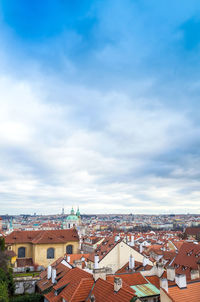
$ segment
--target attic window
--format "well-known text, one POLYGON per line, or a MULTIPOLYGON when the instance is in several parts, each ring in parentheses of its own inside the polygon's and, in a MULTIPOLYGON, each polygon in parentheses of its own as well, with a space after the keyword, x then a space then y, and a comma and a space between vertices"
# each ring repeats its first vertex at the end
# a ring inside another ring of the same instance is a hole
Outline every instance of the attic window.
POLYGON ((17 239, 18 238, 14 236, 13 239, 17 239))

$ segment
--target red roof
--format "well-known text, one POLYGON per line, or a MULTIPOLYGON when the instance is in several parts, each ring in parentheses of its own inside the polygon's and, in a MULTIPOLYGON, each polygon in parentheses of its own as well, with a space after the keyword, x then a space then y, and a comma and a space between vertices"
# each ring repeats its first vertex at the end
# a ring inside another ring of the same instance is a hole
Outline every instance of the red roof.
POLYGON ((107 281, 113 283, 115 277, 120 277, 124 282, 130 286, 145 284, 149 283, 148 282, 142 275, 141 273, 137 272, 135 273, 129 273, 114 275, 107 275, 107 281))
POLYGON ((187 227, 185 231, 186 234, 188 235, 195 236, 199 234, 200 234, 200 227, 187 227))
POLYGON ((59 289, 68 284, 73 284, 73 282, 81 282, 79 281, 83 278, 88 279, 93 279, 93 275, 83 270, 76 267, 71 269, 63 276, 63 278, 62 279, 58 281, 58 282, 54 287, 55 290, 59 289))
POLYGON ((68 285, 65 287, 60 296, 66 300, 67 301, 72 302, 76 302, 85 301, 89 294, 91 290, 94 283, 93 279, 88 279, 83 278, 83 279, 72 282, 68 285))
MULTIPOLYGON (((56 268, 56 272, 57 276, 56 279, 57 281, 61 279, 70 269, 71 268, 69 268, 60 262, 64 259, 62 258, 60 258, 60 259, 54 262, 51 266, 54 268, 56 268)), ((41 273, 40 276, 41 280, 37 282, 37 285, 42 292, 46 290, 47 289, 51 288, 53 285, 51 281, 51 277, 50 279, 47 279, 47 269, 41 273)))
POLYGON ((169 287, 168 292, 169 297, 171 297, 172 298, 174 302, 200 302, 200 283, 199 281, 197 282, 193 282, 189 284, 187 284, 187 288, 183 288, 181 289, 177 286, 169 287))
POLYGON ((70 229, 66 230, 51 230, 31 231, 14 231, 8 235, 5 239, 5 243, 7 244, 22 243, 43 244, 52 243, 54 244, 59 243, 65 243, 69 241, 79 241, 78 232, 74 229, 70 229))
POLYGON ((190 271, 193 270, 197 270, 198 268, 198 261, 200 261, 200 244, 197 244, 185 242, 181 247, 178 254, 177 255, 173 262, 173 266, 175 267, 176 271, 176 273, 181 274, 186 274, 187 278, 190 278, 190 271))
MULTIPOLYGON (((111 283, 99 278, 96 282, 90 294, 90 296, 93 295, 95 296, 95 302, 125 302, 129 301, 135 296, 134 293, 123 288, 122 288, 117 292, 114 291, 114 285, 111 283)), ((86 301, 88 302, 90 301, 89 297, 86 301)))

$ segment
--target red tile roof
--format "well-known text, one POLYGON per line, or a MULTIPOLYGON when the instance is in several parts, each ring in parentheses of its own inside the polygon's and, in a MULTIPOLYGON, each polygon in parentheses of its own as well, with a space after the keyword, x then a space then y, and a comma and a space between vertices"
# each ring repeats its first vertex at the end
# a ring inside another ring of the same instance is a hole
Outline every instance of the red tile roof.
POLYGON ((31 231, 14 231, 5 238, 5 244, 24 243, 40 244, 55 243, 64 243, 68 241, 79 241, 78 233, 77 233, 76 229, 70 229, 66 230, 51 230, 31 231))
MULTIPOLYGON (((96 281, 96 282, 92 291, 89 296, 94 295, 95 297, 95 302, 125 302, 129 301, 135 296, 134 293, 124 289, 125 288, 122 288, 117 292, 114 291, 114 285, 111 283, 100 278, 96 281)), ((90 301, 89 298, 85 301, 89 302, 90 301)))
POLYGON ((187 284, 187 288, 183 288, 181 289, 177 286, 169 287, 168 292, 169 296, 173 299, 174 302, 200 302, 200 281, 196 282, 194 282, 187 284))
POLYGON ((66 259, 67 261, 67 256, 70 256, 70 260, 69 263, 72 264, 73 264, 75 260, 81 260, 83 258, 87 259, 88 258, 90 254, 68 254, 70 255, 66 254, 66 259))
MULTIPOLYGON (((70 268, 69 268, 65 265, 60 262, 64 259, 62 258, 60 258, 60 259, 54 262, 51 266, 54 268, 56 268, 56 275, 57 273, 56 280, 58 281, 68 272, 70 271, 70 268)), ((41 273, 40 276, 41 280, 37 282, 37 285, 41 292, 45 291, 47 289, 51 288, 53 285, 51 281, 51 277, 50 279, 47 279, 47 269, 41 273)))
POLYGON ((112 283, 113 283, 115 277, 120 277, 124 282, 130 286, 145 284, 149 283, 148 282, 142 275, 142 274, 138 272, 136 273, 129 273, 114 275, 107 275, 106 280, 112 283))
POLYGON ((124 239, 120 239, 116 241, 115 240, 115 235, 114 235, 110 237, 106 237, 101 244, 97 247, 95 251, 89 258, 92 261, 94 261, 94 256, 95 254, 99 256, 99 260, 101 261, 117 244, 123 240, 124 239))
POLYGON ((190 271, 193 270, 197 270, 198 268, 198 261, 200 261, 200 244, 197 244, 185 242, 181 247, 178 254, 177 255, 172 264, 175 268, 176 269, 176 273, 181 274, 186 274, 186 275, 189 280, 190 276, 190 271))
POLYGON ((72 282, 63 289, 65 290, 62 291, 60 296, 69 302, 76 302, 85 301, 89 294, 91 290, 94 283, 94 280, 92 279, 83 278, 80 280, 72 282))
POLYGON ((70 269, 63 277, 54 287, 55 290, 59 289, 68 284, 73 284, 73 282, 75 282, 79 281, 79 283, 82 278, 91 279, 93 279, 93 275, 83 270, 76 267, 71 269, 70 269))
POLYGON ((195 236, 199 234, 200 234, 200 227, 187 227, 185 231, 186 234, 188 235, 195 236))

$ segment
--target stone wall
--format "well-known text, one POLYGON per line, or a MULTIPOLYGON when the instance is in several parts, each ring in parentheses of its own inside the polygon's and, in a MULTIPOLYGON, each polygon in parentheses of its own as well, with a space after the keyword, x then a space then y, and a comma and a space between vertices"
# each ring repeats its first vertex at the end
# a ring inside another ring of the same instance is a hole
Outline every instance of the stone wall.
POLYGON ((16 295, 23 294, 31 294, 35 293, 36 282, 41 278, 37 277, 17 277, 19 278, 14 278, 15 284, 15 293, 16 295))

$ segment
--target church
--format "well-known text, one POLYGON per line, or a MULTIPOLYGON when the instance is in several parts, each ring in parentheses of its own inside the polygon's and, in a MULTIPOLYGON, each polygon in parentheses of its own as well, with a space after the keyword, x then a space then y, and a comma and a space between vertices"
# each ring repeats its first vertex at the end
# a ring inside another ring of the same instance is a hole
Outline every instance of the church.
POLYGON ((74 209, 73 210, 73 206, 71 210, 69 217, 68 215, 67 217, 63 223, 63 228, 65 229, 69 229, 74 227, 78 228, 78 227, 81 223, 81 218, 79 208, 79 206, 76 213, 76 215, 74 209))

